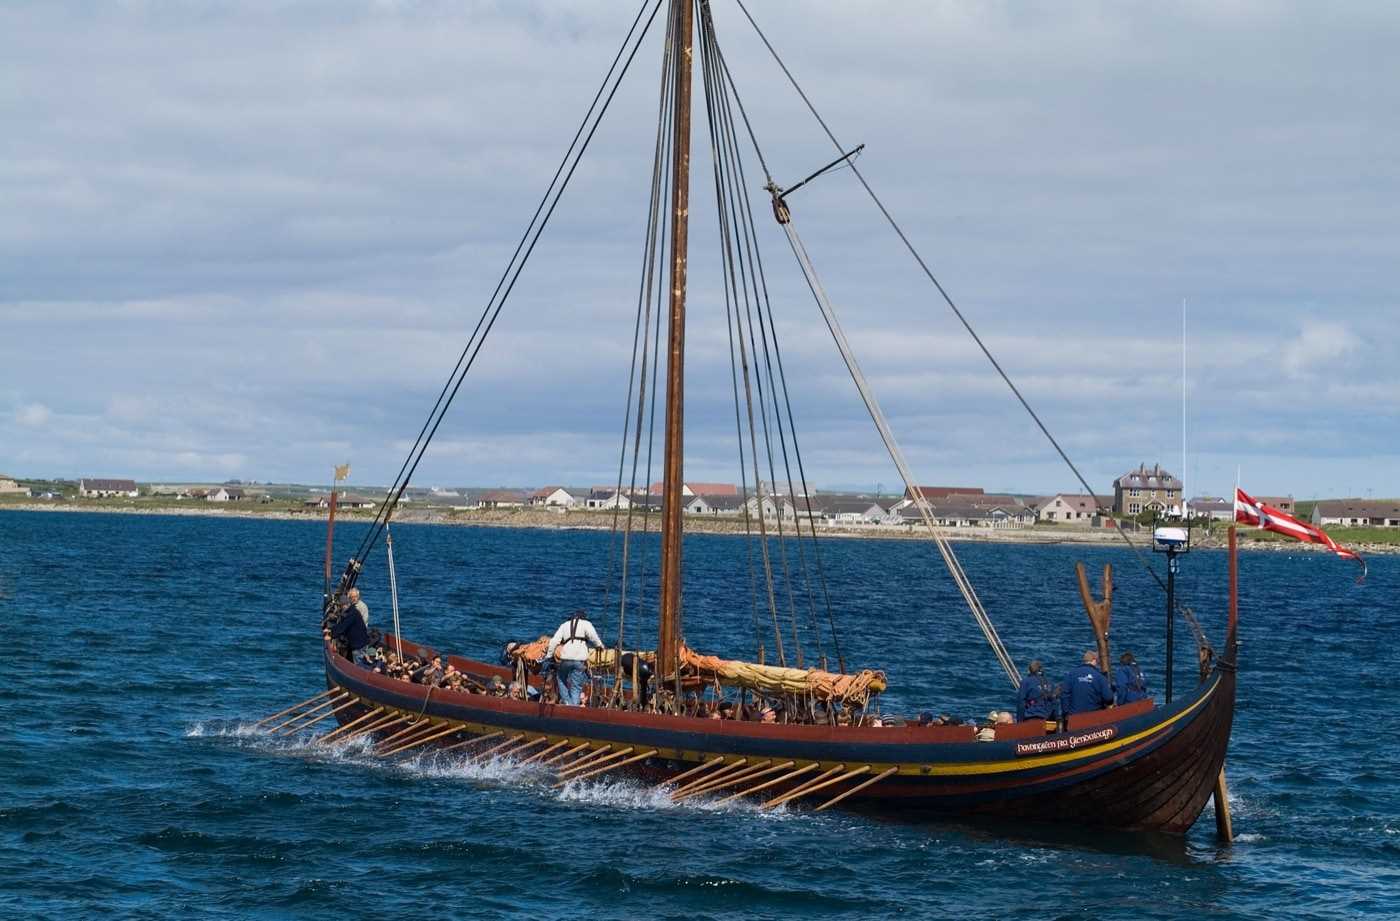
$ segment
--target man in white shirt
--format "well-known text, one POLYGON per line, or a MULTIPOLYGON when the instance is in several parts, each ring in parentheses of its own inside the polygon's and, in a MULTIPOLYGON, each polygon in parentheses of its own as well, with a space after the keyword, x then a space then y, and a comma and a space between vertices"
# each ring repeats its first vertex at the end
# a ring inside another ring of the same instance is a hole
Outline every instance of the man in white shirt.
POLYGON ((587 670, 587 661, 590 648, 603 649, 604 645, 590 621, 585 617, 583 611, 577 611, 557 628, 546 649, 545 663, 555 663, 555 677, 560 703, 579 707, 587 670))

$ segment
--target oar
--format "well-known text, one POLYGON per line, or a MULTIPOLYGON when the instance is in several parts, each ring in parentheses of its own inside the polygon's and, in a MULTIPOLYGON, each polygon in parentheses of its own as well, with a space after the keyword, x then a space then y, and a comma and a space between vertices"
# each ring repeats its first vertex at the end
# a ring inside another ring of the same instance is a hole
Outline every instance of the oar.
POLYGON ((571 782, 579 781, 626 766, 653 756, 657 754, 657 750, 653 749, 619 762, 586 771, 567 780, 556 783, 555 788, 571 782))
POLYGON ((313 706, 295 714, 280 722, 267 728, 267 732, 274 733, 301 721, 308 719, 328 707, 333 707, 337 703, 351 696, 348 692, 338 691, 334 695, 313 706))
POLYGON ((724 756, 717 756, 717 757, 701 764, 686 771, 676 777, 668 779, 665 783, 672 784, 678 784, 699 773, 705 772, 717 765, 724 763, 724 756))
POLYGON ((717 801, 714 805, 720 805, 745 796, 760 792, 773 786, 796 778, 817 768, 819 764, 815 762, 793 770, 759 784, 737 792, 717 801))
POLYGON ((516 743, 524 738, 524 734, 517 734, 504 742, 493 747, 483 752, 478 753, 472 756, 470 760, 474 762, 478 762, 500 750, 516 743))
POLYGON ((870 778, 829 800, 818 807, 813 811, 820 812, 840 802, 846 798, 898 772, 898 767, 890 767, 874 777, 870 778))
POLYGON ((743 768, 748 762, 746 758, 741 758, 727 764, 711 774, 693 780, 688 784, 673 791, 671 797, 675 800, 695 789, 723 776, 730 775, 743 768))
POLYGON ((818 777, 818 781, 808 785, 798 791, 794 791, 779 797, 764 806, 765 809, 774 808, 779 805, 797 800, 818 791, 869 772, 870 766, 866 765, 823 781, 818 777))
POLYGON ((285 729, 280 730, 280 734, 287 735, 308 729, 328 717, 339 713, 360 702, 352 695, 347 695, 346 698, 340 698, 334 708, 305 723, 285 729))
POLYGON ((455 743, 443 749, 443 753, 454 751, 464 747, 493 739, 505 734, 500 731, 495 731, 487 734, 473 737, 458 743, 455 743))
POLYGON ((788 761, 778 765, 773 765, 771 760, 765 760, 745 770, 717 781, 711 784, 695 788, 674 800, 679 801, 719 790, 737 784, 745 782, 780 771, 789 769, 794 766, 794 762, 788 761))
POLYGON ((341 690, 337 687, 329 689, 263 719, 254 724, 255 728, 261 726, 278 718, 301 708, 331 694, 341 690))
POLYGON ((375 707, 364 714, 360 717, 334 730, 317 740, 318 744, 327 744, 334 739, 357 726, 367 720, 375 717, 384 711, 384 707, 375 707))
POLYGON ((422 718, 418 719, 410 719, 407 725, 384 739, 379 744, 380 749, 387 749, 402 739, 432 724, 431 718, 422 718))
POLYGON ((439 731, 431 733, 425 736, 406 742, 391 750, 383 753, 383 757, 389 757, 435 740, 451 733, 462 730, 461 724, 452 723, 448 725, 439 731))
POLYGON ((803 795, 809 790, 814 788, 829 778, 843 773, 846 769, 844 764, 839 764, 817 776, 804 782, 791 790, 780 794, 762 805, 763 810, 773 809, 793 798, 803 795))
POLYGON ((359 738, 368 736, 392 725, 402 718, 397 712, 386 712, 377 719, 347 735, 340 741, 344 742, 359 738))
POLYGON ((560 776, 566 773, 572 772, 595 763, 613 749, 610 745, 605 745, 588 752, 575 761, 560 768, 560 776))
POLYGON ((582 750, 589 748, 591 743, 587 742, 583 742, 560 754, 551 756, 542 762, 542 766, 549 766, 562 761, 572 755, 576 754, 582 750))
POLYGON ((522 766, 530 764, 547 756, 556 751, 560 748, 569 744, 569 739, 564 739, 532 755, 528 758, 521 762, 522 766))
MULTIPOLYGON (((673 796, 673 801, 678 801, 700 795, 736 783, 740 783, 768 769, 773 763, 771 759, 767 759, 749 766, 735 773, 731 773, 723 777, 713 777, 690 786, 685 792, 673 796)), ((793 762, 788 762, 786 766, 791 767, 793 762)))
POLYGON ((577 778, 581 771, 586 772, 591 769, 623 757, 634 751, 634 747, 628 747, 612 753, 602 758, 597 759, 586 768, 582 769, 576 767, 572 767, 560 772, 558 781, 553 785, 557 788, 577 778))

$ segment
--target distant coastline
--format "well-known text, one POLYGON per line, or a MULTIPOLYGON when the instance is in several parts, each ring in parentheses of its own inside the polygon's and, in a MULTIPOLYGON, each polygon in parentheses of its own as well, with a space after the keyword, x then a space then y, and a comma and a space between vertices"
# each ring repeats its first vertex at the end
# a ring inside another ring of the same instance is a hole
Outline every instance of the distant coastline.
MULTIPOLYGON (((464 527, 493 527, 606 531, 612 527, 612 511, 570 511, 565 513, 539 509, 458 510, 435 508, 402 508, 394 515, 395 522, 464 527)), ((324 522, 328 514, 322 510, 291 510, 283 508, 234 508, 181 503, 177 505, 118 504, 48 501, 0 502, 0 511, 201 517, 324 522)), ((1038 544, 1122 545, 1122 538, 1113 530, 1038 525, 1026 528, 943 528, 951 541, 1038 544)), ((816 533, 823 538, 894 540, 927 540, 923 529, 820 524, 816 533)), ((1241 550, 1328 552, 1324 547, 1260 536, 1252 529, 1241 529, 1241 550)), ((690 533, 744 534, 742 519, 686 516, 685 528, 690 533)), ((1400 545, 1359 542, 1351 544, 1362 554, 1400 554, 1400 545)), ((1196 546, 1201 549, 1218 549, 1223 546, 1223 530, 1197 538, 1196 546)), ((337 521, 373 521, 373 514, 344 510, 337 515, 337 521)), ((641 515, 633 515, 634 532, 641 528, 641 515)), ((784 523, 784 534, 792 534, 791 522, 784 523)), ((626 513, 619 514, 619 523, 626 520, 626 513)), ((774 525, 769 525, 770 534, 777 534, 774 525)))

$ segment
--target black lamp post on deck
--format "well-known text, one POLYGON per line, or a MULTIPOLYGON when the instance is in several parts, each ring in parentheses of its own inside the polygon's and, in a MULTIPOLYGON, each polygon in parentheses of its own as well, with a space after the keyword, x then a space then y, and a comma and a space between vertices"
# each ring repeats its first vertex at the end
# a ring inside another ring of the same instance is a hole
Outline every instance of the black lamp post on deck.
POLYGON ((1166 553, 1168 568, 1166 588, 1166 620, 1165 624, 1166 642, 1165 667, 1164 672, 1165 702, 1170 703, 1172 699, 1173 685, 1175 588, 1175 577, 1178 571, 1178 556, 1190 551, 1190 525, 1188 519, 1183 526, 1161 526, 1154 522, 1153 535, 1153 552, 1166 553))

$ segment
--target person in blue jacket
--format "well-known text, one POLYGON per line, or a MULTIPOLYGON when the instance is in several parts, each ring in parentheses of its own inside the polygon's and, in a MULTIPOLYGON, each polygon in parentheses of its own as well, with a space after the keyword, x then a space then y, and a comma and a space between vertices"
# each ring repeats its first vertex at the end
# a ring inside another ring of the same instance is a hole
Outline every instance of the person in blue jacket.
POLYGON ((1039 720, 1058 719, 1058 699, 1054 687, 1045 675, 1041 661, 1037 659, 1029 664, 1027 676, 1022 679, 1017 694, 1017 703, 1016 718, 1018 722, 1030 719, 1039 720))
POLYGON ((1114 685, 1115 703, 1119 705, 1145 699, 1149 696, 1146 680, 1131 651, 1125 651, 1120 658, 1120 664, 1115 671, 1114 685))
POLYGON ((1091 650, 1085 652, 1081 665, 1069 671, 1065 677, 1061 694, 1061 707, 1065 716, 1077 713, 1093 711, 1114 706, 1114 699, 1112 687, 1108 679, 1098 667, 1098 654, 1091 650))

